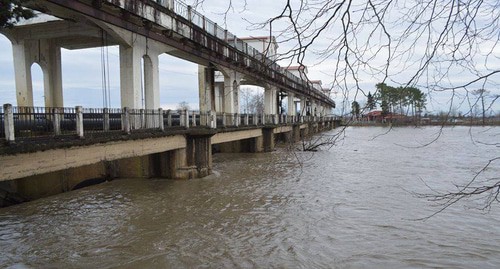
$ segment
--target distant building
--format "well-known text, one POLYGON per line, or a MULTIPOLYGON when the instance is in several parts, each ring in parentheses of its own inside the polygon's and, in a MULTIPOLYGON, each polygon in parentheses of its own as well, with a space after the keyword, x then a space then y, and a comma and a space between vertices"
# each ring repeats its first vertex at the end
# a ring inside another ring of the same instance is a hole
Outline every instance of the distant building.
POLYGON ((388 112, 385 116, 381 110, 375 110, 369 112, 362 116, 367 120, 369 121, 380 122, 388 122, 401 121, 405 121, 407 118, 407 116, 401 114, 393 113, 388 112))

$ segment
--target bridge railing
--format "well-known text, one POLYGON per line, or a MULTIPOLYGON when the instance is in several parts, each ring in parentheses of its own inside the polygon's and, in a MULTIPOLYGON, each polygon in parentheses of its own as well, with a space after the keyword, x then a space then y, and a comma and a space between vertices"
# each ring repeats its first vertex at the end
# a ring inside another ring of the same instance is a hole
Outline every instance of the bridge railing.
POLYGON ((262 114, 222 113, 179 110, 148 109, 108 108, 83 108, 79 106, 73 108, 45 107, 16 107, 6 103, 0 110, 0 139, 4 138, 8 141, 14 141, 18 139, 64 136, 77 136, 81 137, 114 132, 121 132, 130 133, 141 130, 158 130, 162 131, 169 128, 191 128, 199 126, 213 128, 235 128, 245 126, 257 126, 287 124, 295 124, 305 122, 334 120, 327 117, 297 116, 262 114))

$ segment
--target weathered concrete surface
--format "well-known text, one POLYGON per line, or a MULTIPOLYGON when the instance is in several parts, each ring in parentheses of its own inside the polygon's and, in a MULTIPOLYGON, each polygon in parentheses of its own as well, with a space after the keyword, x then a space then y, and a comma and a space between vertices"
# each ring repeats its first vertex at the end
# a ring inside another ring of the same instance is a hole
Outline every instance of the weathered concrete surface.
POLYGON ((293 131, 293 126, 280 126, 278 127, 273 129, 274 134, 285 133, 285 132, 289 132, 293 131))
POLYGON ((40 175, 26 177, 18 180, 12 181, 14 187, 13 191, 23 198, 24 200, 28 201, 68 191, 72 190, 76 185, 85 180, 104 177, 106 173, 106 168, 104 162, 100 162, 100 163, 73 168, 65 170, 48 173, 40 175))
POLYGON ((13 155, 0 156, 0 164, 1 170, 0 177, 0 181, 10 180, 20 178, 78 167, 97 163, 101 161, 109 161, 133 157, 143 156, 155 153, 168 151, 186 147, 186 138, 182 135, 175 135, 173 136, 135 140, 112 142, 87 146, 50 150, 38 152, 13 155))
POLYGON ((218 133, 214 135, 211 139, 212 144, 216 144, 223 143, 240 140, 251 138, 259 137, 262 136, 262 129, 258 129, 244 130, 240 131, 230 132, 218 133))

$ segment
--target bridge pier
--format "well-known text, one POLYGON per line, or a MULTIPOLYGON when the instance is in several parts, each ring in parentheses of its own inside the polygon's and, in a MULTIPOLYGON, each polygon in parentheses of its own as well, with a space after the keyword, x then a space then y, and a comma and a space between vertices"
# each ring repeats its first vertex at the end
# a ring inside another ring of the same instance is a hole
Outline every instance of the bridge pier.
POLYGON ((301 138, 301 128, 300 124, 295 124, 293 125, 292 138, 294 143, 299 142, 301 138))
POLYGON ((275 146, 274 128, 264 128, 262 129, 263 139, 263 144, 264 152, 270 152, 274 150, 275 146))
POLYGON ((207 176, 211 174, 212 168, 212 157, 211 136, 214 134, 201 134, 203 133, 195 134, 192 133, 187 136, 187 145, 186 150, 187 158, 186 158, 188 166, 194 167, 196 172, 194 176, 195 178, 199 178, 207 176))

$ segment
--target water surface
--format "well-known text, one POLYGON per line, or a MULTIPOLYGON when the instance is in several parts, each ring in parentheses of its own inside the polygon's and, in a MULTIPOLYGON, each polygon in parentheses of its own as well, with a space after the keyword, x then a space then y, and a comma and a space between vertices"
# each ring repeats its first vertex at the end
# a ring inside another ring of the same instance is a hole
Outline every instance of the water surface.
MULTIPOLYGON (((0 209, 0 267, 23 268, 434 268, 500 268, 500 205, 496 204, 488 211, 477 210, 484 206, 484 199, 469 200, 458 204, 425 221, 414 220, 430 215, 440 208, 411 193, 431 193, 430 187, 437 190, 453 190, 454 186, 468 181, 492 158, 500 156, 498 147, 483 143, 499 143, 500 128, 445 128, 437 141, 421 148, 440 134, 440 128, 396 128, 385 134, 387 128, 347 128, 344 138, 332 148, 313 153, 291 152, 281 149, 271 153, 247 154, 218 154, 214 156, 214 175, 201 179, 185 181, 130 179, 117 180, 11 207, 0 209)), ((500 172, 499 163, 493 163, 478 180, 497 177, 500 172)))

